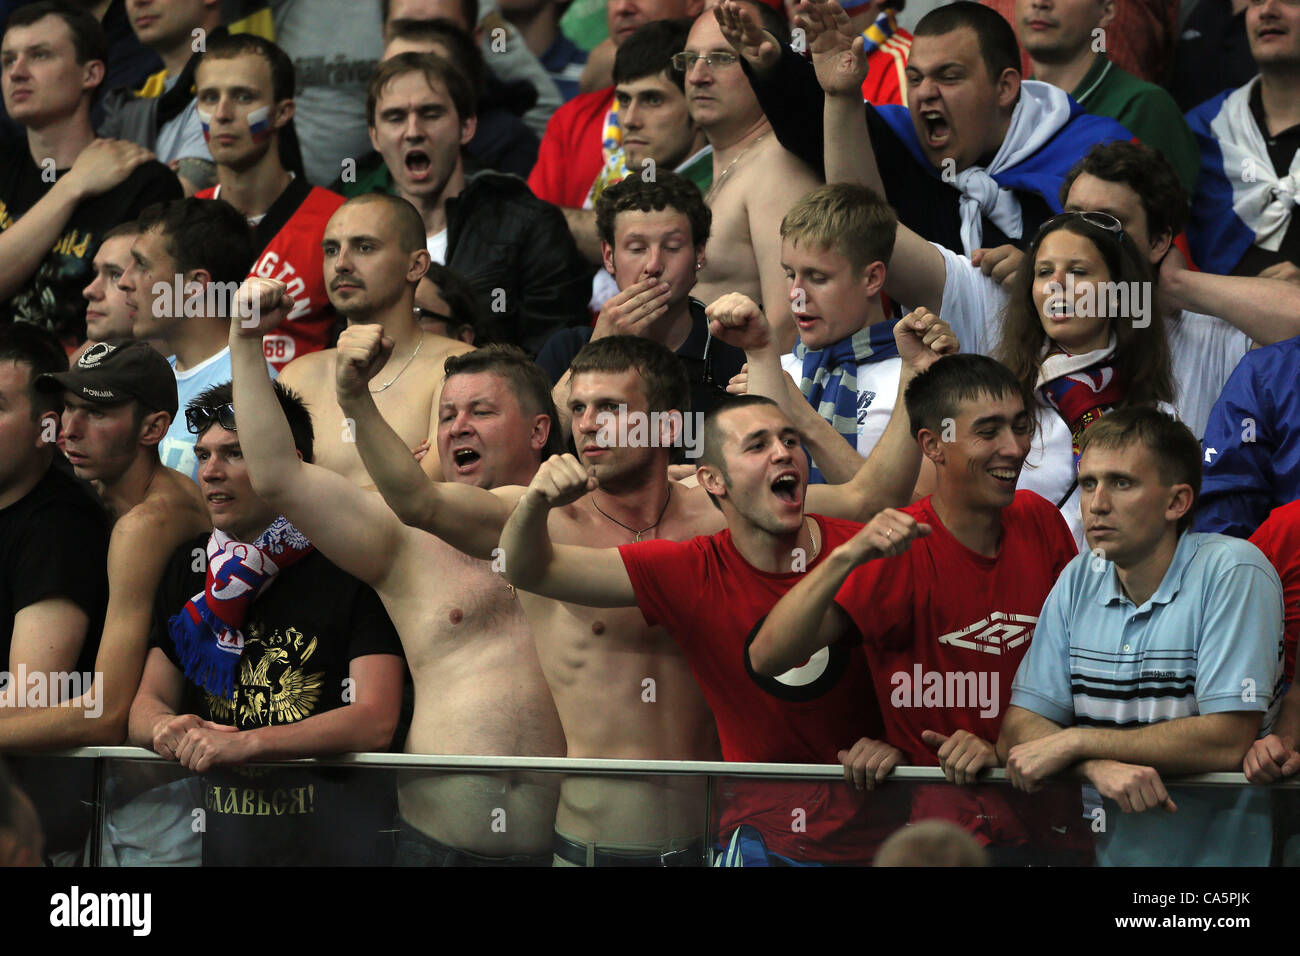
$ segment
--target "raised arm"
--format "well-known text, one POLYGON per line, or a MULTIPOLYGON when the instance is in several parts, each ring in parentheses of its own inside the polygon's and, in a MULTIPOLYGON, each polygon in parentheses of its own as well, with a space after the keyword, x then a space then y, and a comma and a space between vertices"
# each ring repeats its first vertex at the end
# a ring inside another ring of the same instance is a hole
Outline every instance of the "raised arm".
POLYGON ((336 395, 356 442, 359 454, 383 499, 403 523, 430 532, 477 559, 491 557, 518 490, 489 491, 465 484, 431 481, 375 405, 367 383, 380 371, 391 354, 393 344, 378 325, 351 326, 340 335, 336 365, 336 395))
POLYGON ((756 673, 766 676, 777 676, 800 664, 818 650, 840 641, 853 625, 847 614, 833 600, 853 570, 869 561, 904 553, 915 538, 928 534, 932 530, 901 511, 886 510, 878 514, 850 540, 840 545, 779 600, 765 619, 748 650, 751 665, 756 673))
POLYGON ((743 392, 771 398, 792 421, 800 432, 804 444, 826 479, 833 482, 849 482, 864 460, 814 409, 781 367, 781 350, 761 309, 752 299, 740 293, 727 293, 706 308, 711 333, 715 338, 745 351, 747 362, 743 392))
POLYGON ((1219 317, 1239 329, 1260 345, 1267 345, 1300 335, 1300 285, 1279 279, 1250 276, 1228 276, 1190 270, 1181 251, 1172 244, 1159 269, 1159 289, 1167 305, 1193 312, 1219 317))
MULTIPOLYGON (((246 281, 240 293, 241 314, 232 321, 229 340, 233 379, 233 393, 240 446, 255 492, 289 520, 340 568, 373 586, 387 575, 398 555, 403 527, 377 494, 361 490, 345 477, 300 460, 288 422, 276 397, 262 352, 262 336, 275 328, 292 309, 294 301, 284 293, 284 284, 274 280, 254 278, 246 281)), ((409 453, 405 456, 418 473, 419 467, 409 453)))
MULTIPOLYGON (((861 34, 854 33, 841 6, 832 2, 805 3, 800 6, 799 23, 806 32, 818 82, 825 94, 823 127, 826 182, 846 182, 866 186, 887 199, 862 105, 861 88, 868 72, 861 34)), ((943 257, 930 243, 900 222, 886 276, 885 291, 891 298, 910 307, 923 307, 935 313, 940 311, 947 271, 943 257)))
POLYGON ((597 480, 572 454, 553 456, 544 462, 508 520, 500 538, 505 575, 510 584, 552 599, 595 607, 628 607, 636 605, 636 596, 624 564, 616 549, 552 544, 547 527, 550 510, 570 504, 597 487, 597 480))
POLYGON ((957 338, 945 322, 925 309, 916 309, 894 325, 894 336, 903 362, 895 405, 885 432, 850 481, 844 484, 810 486, 808 492, 808 511, 865 522, 884 508, 901 507, 911 502, 920 471, 921 459, 918 443, 913 435, 904 397, 908 383, 944 355, 957 353, 959 346, 957 338))
POLYGON ((726 0, 713 9, 723 34, 742 60, 742 66, 762 109, 782 146, 806 163, 818 175, 823 169, 821 121, 822 117, 821 92, 811 67, 805 59, 790 48, 781 46, 773 35, 764 31, 754 10, 743 3, 726 0))

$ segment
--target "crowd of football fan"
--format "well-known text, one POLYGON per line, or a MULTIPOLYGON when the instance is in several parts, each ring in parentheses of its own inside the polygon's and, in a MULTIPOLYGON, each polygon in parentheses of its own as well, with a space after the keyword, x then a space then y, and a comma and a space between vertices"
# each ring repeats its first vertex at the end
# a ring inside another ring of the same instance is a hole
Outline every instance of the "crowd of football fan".
POLYGON ((170 760, 112 778, 104 793, 103 854, 116 863, 394 863, 406 865, 804 865, 881 861, 1264 866, 1289 859, 1300 819, 1269 787, 1180 787, 1178 776, 1229 770, 1264 785, 1300 771, 1300 692, 1292 689, 1300 606, 1300 1, 1176 0, 965 0, 937 5, 905 31, 900 0, 574 0, 182 0, 8 0, 0 69, 0 755, 0 863, 78 862, 87 837, 77 773, 41 755, 83 746, 135 744, 170 760), (387 750, 416 754, 842 764, 845 781, 458 770, 349 773, 285 760, 387 750), (889 780, 904 765, 941 767, 946 783, 889 780))

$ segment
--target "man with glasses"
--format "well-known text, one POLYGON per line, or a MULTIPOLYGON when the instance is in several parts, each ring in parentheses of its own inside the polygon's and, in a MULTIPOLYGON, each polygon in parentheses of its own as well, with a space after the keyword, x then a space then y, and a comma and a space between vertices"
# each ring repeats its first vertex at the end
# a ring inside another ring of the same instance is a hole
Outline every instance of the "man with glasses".
MULTIPOLYGON (((158 589, 146 668, 130 710, 129 740, 204 776, 204 865, 387 863, 381 850, 391 810, 380 801, 359 799, 358 781, 342 781, 310 769, 243 772, 235 768, 246 763, 388 749, 397 726, 404 669, 397 634, 375 591, 321 555, 306 537, 254 491, 240 445, 229 382, 200 393, 187 407, 185 417, 199 463, 199 481, 214 529, 183 542, 170 557, 158 589)), ((313 437, 310 416, 298 398, 281 385, 275 392, 299 456, 310 463, 313 437)))
MULTIPOLYGON (((781 261, 780 223, 796 201, 821 183, 815 173, 779 143, 743 72, 737 57, 724 37, 713 12, 708 10, 694 22, 684 51, 674 61, 685 73, 687 99, 692 120, 703 130, 714 150, 712 184, 705 198, 714 216, 712 253, 699 272, 699 298, 710 303, 724 294, 738 291, 761 305, 780 349, 792 348, 798 333, 787 294, 788 287, 781 261)), ((764 4, 743 0, 742 6, 756 11, 766 28, 785 33, 780 17, 764 4)))
POLYGON ((182 542, 211 528, 203 499, 194 483, 162 465, 157 449, 177 409, 176 380, 166 360, 145 341, 120 341, 92 345, 69 372, 40 374, 35 383, 36 392, 62 392, 63 406, 59 444, 78 478, 91 482, 113 522, 108 548, 108 603, 91 686, 82 688, 81 696, 55 707, 19 710, 0 719, 0 752, 26 752, 123 743, 129 710, 146 657, 150 605, 167 559, 182 542))
POLYGON ((604 305, 594 328, 584 327, 557 331, 539 353, 538 362, 556 384, 553 394, 566 435, 569 429, 569 364, 588 341, 621 334, 633 334, 655 341, 674 351, 690 376, 690 407, 693 412, 704 415, 726 395, 726 385, 745 363, 744 352, 710 336, 703 302, 690 296, 705 255, 712 217, 695 183, 676 173, 663 171, 651 182, 635 174, 605 189, 596 205, 596 222, 606 271, 615 279, 619 292, 604 305))

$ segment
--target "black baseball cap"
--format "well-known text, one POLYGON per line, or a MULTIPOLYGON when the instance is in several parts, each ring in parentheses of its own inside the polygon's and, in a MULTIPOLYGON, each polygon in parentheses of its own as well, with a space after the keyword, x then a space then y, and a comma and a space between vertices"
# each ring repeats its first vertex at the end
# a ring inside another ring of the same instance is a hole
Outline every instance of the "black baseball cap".
POLYGON ((174 420, 178 409, 176 376, 167 360, 146 341, 125 339, 94 344, 87 349, 68 372, 43 374, 36 379, 35 388, 41 392, 69 391, 94 404, 115 405, 134 399, 151 410, 168 412, 174 420))

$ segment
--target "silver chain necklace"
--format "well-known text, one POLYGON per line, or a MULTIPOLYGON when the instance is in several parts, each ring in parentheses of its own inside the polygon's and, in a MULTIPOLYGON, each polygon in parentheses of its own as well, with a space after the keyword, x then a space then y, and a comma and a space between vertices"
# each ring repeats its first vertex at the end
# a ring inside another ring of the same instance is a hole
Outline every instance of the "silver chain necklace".
POLYGON ((397 381, 412 362, 422 347, 425 335, 421 332, 415 349, 406 362, 395 376, 387 382, 376 388, 371 388, 370 393, 376 394, 385 390, 397 381))

